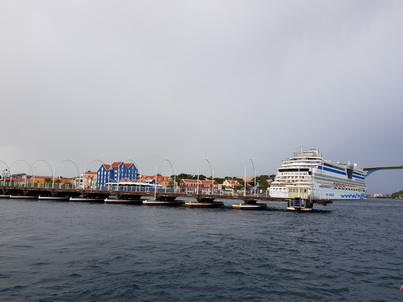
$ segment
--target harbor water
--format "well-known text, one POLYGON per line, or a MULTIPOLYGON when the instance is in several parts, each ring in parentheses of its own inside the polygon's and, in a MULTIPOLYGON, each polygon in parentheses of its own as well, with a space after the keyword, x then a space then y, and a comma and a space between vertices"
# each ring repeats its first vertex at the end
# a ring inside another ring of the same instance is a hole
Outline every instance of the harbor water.
POLYGON ((94 204, 89 203, 0 199, 0 301, 253 301, 403 301, 403 291, 399 290, 403 282, 403 200, 371 199, 363 201, 338 201, 326 207, 317 205, 312 213, 286 212, 284 203, 270 203, 268 211, 244 211, 227 208, 219 209, 199 209, 180 207, 157 207, 140 205, 94 204))

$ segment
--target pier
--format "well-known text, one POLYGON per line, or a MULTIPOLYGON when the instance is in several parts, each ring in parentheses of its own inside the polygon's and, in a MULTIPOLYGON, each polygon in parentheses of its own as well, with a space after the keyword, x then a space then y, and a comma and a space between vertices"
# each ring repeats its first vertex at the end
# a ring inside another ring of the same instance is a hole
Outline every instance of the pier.
MULTIPOLYGON (((118 200, 129 201, 140 201, 144 199, 152 199, 156 201, 174 201, 181 197, 194 198, 199 204, 209 204, 213 205, 219 200, 239 200, 248 205, 255 205, 258 201, 269 202, 287 202, 287 199, 273 198, 266 195, 268 194, 244 195, 214 194, 191 194, 183 192, 164 192, 163 190, 153 191, 137 191, 117 190, 102 190, 90 189, 54 187, 36 187, 7 185, 0 185, 0 193, 3 197, 32 198, 46 197, 48 199, 53 199, 57 200, 63 198, 81 198, 91 200, 102 200, 114 198, 118 200)), ((317 204, 326 205, 333 202, 330 200, 312 200, 312 203, 317 204)))

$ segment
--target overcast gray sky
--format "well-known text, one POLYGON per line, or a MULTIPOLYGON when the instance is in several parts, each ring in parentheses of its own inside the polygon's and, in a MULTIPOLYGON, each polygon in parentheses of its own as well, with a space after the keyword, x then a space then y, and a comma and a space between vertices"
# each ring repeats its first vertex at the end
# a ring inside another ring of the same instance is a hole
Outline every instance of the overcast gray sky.
MULTIPOLYGON (((36 1, 0 0, 0 87, 2 132, 0 147, 0 159, 8 163, 23 159, 31 163, 42 158, 54 166, 67 159, 74 161, 80 169, 96 170, 99 165, 98 159, 106 163, 131 159, 139 165, 142 173, 153 174, 157 168, 163 175, 172 174, 166 158, 173 164, 176 173, 184 172, 196 174, 199 165, 201 174, 210 175, 209 160, 216 176, 243 176, 245 165, 248 175, 253 175, 252 158, 258 175, 275 173, 282 160, 301 147, 320 149, 324 156, 332 161, 355 162, 361 167, 384 165, 403 165, 403 0, 267 1, 105 1, 101 0, 59 1, 36 1)), ((368 177, 368 192, 390 193, 403 189, 403 170, 374 173, 368 177)), ((46 174, 49 169, 43 161, 34 165, 35 172, 46 174)), ((13 170, 27 169, 21 161, 13 165, 13 170)), ((68 162, 59 167, 59 173, 68 168, 68 162)))

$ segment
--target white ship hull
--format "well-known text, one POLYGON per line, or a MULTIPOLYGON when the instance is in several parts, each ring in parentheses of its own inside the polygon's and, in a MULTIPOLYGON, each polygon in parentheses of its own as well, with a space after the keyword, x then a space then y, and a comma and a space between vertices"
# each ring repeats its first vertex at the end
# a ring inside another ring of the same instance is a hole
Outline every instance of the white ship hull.
POLYGON ((282 165, 278 170, 276 177, 270 188, 270 196, 277 198, 292 198, 299 197, 318 200, 359 199, 363 199, 366 195, 366 186, 365 182, 366 172, 356 167, 356 165, 338 163, 334 164, 323 158, 318 150, 301 150, 300 152, 296 152, 292 158, 284 160, 282 165))

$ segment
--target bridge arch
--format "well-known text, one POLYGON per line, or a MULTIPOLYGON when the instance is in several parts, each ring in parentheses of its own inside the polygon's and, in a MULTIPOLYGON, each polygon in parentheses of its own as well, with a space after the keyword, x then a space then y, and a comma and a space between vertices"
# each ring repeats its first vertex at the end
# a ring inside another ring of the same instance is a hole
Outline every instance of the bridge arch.
POLYGON ((403 166, 377 166, 379 167, 375 167, 363 168, 364 171, 367 171, 367 176, 377 171, 384 170, 388 170, 403 169, 403 166))
MULTIPOLYGON (((254 195, 256 195, 257 184, 256 179, 257 175, 256 177, 256 171, 254 161, 251 159, 249 159, 250 162, 252 166, 254 174, 254 185, 253 187, 254 191, 254 195)), ((244 183, 244 196, 246 196, 246 183, 247 185, 246 176, 247 178, 246 173, 246 164, 245 167, 245 173, 244 178, 245 176, 244 183)))
POLYGON ((38 163, 41 162, 42 162, 46 163, 50 170, 50 172, 52 177, 52 181, 53 183, 54 175, 54 169, 52 169, 51 165, 45 160, 37 160, 30 166, 32 167, 32 171, 33 175, 32 174, 33 180, 34 183, 35 175, 35 174, 33 170, 33 166, 38 163))
MULTIPOLYGON (((102 165, 106 165, 105 164, 103 161, 99 159, 94 159, 96 160, 92 160, 87 166, 85 170, 87 169, 90 169, 91 165, 94 163, 98 162, 102 164, 102 165)), ((85 172, 87 171, 83 171, 85 172)))
POLYGON ((9 166, 8 165, 5 161, 1 160, 0 161, 0 162, 4 164, 7 168, 9 171, 9 166))
MULTIPOLYGON (((10 174, 10 183, 11 185, 12 176, 11 178, 12 174, 11 167, 18 162, 22 162, 28 165, 28 169, 26 173, 26 177, 28 174, 30 170, 33 173, 32 167, 26 160, 20 159, 15 161, 10 165, 10 170, 9 168, 10 174)), ((25 179, 25 186, 27 183, 27 179, 25 179)))
POLYGON ((213 180, 214 176, 214 170, 213 170, 211 162, 207 159, 205 159, 201 161, 198 165, 197 175, 197 179, 199 180, 200 172, 200 165, 206 161, 209 166, 210 170, 210 174, 213 180))
POLYGON ((54 181, 56 174, 57 171, 62 164, 67 162, 71 163, 75 166, 77 173, 77 177, 80 177, 80 173, 78 167, 75 162, 69 159, 67 159, 62 161, 61 161, 57 167, 56 168, 53 176, 52 187, 54 187, 54 181))
MULTIPOLYGON (((211 185, 211 189, 210 194, 213 194, 214 192, 213 187, 214 175, 214 171, 212 167, 211 163, 208 159, 204 159, 201 163, 206 162, 208 163, 210 170, 212 183, 211 185)), ((197 179, 197 192, 199 192, 199 188, 200 174, 200 164, 198 164, 197 179)))
POLYGON ((176 178, 175 171, 173 165, 171 161, 167 159, 165 159, 161 161, 159 165, 156 166, 156 177, 155 182, 157 186, 158 180, 158 166, 160 166, 165 162, 167 162, 170 166, 172 170, 172 174, 174 177, 174 187, 176 182, 176 178))
POLYGON ((379 166, 363 168, 364 171, 367 171, 366 183, 367 187, 367 194, 377 194, 375 193, 389 194, 400 191, 402 188, 400 178, 401 180, 401 175, 399 170, 403 170, 403 166, 394 165, 396 166, 379 166), (374 173, 374 172, 382 171, 384 173, 375 173, 375 175, 371 175, 374 173), (388 178, 389 180, 385 182, 385 178, 388 178))

